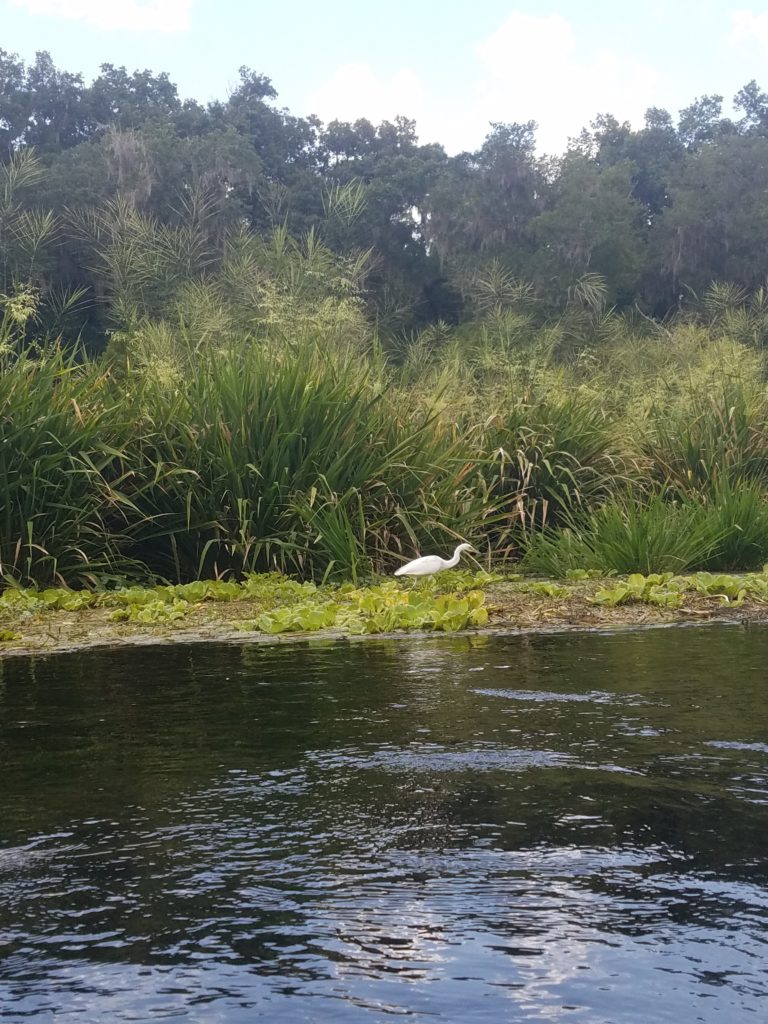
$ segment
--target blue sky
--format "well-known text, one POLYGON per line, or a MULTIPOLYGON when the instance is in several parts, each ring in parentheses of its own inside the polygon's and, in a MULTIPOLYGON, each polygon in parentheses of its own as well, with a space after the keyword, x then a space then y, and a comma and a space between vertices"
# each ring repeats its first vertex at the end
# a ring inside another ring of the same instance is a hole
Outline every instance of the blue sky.
POLYGON ((442 142, 451 151, 478 146, 492 121, 538 120, 541 150, 555 152, 599 111, 638 123, 648 105, 663 106, 674 113, 702 93, 721 93, 727 100, 752 77, 768 91, 768 0, 750 5, 716 0, 571 0, 475 0, 323 0, 294 0, 285 4, 261 0, 0 0, 0 46, 29 60, 37 50, 49 50, 58 66, 93 78, 102 62, 168 72, 183 94, 203 101, 226 96, 243 64, 271 77, 281 105, 298 114, 316 113, 324 119, 391 118, 400 113, 416 118, 421 139, 442 142))

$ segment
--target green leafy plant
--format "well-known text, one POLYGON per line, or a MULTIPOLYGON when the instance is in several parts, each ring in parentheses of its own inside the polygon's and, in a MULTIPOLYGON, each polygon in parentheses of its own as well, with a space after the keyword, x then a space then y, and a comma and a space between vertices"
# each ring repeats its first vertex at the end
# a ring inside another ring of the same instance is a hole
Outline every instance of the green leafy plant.
POLYGON ((378 633, 409 629, 456 631, 488 622, 488 612, 484 605, 484 594, 477 590, 443 594, 434 594, 425 589, 404 591, 391 581, 378 586, 362 589, 340 587, 319 595, 315 601, 295 604, 264 613, 254 620, 241 622, 237 628, 254 629, 270 633, 310 631, 335 627, 351 633, 378 633))
POLYGON ((519 592, 535 594, 551 598, 565 598, 571 596, 574 591, 570 588, 555 583, 544 581, 534 581, 515 585, 519 592))
POLYGON ((329 628, 336 625, 339 606, 330 602, 326 603, 299 604, 276 609, 272 612, 264 613, 258 617, 252 625, 260 631, 271 634, 302 631, 312 631, 329 628))
POLYGON ((176 622, 189 614, 191 607, 189 603, 183 600, 175 599, 169 602, 161 599, 156 599, 143 602, 129 604, 112 612, 110 616, 110 620, 155 625, 176 622))
POLYGON ((637 603, 654 605, 662 607, 677 608, 682 604, 682 588, 671 573, 643 575, 635 572, 624 581, 619 582, 613 587, 599 590, 591 600, 594 604, 614 607, 629 603, 637 603))
POLYGON ((738 576, 725 574, 714 574, 706 572, 699 572, 687 578, 685 584, 688 589, 710 596, 718 596, 724 603, 735 604, 741 604, 747 598, 762 602, 768 600, 768 575, 765 566, 762 573, 750 573, 738 576))

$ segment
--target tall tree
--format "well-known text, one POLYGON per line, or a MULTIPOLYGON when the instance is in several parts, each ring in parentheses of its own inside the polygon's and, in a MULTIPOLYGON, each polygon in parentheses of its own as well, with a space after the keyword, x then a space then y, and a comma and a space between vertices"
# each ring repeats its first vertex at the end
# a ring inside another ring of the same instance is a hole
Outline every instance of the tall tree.
POLYGON ((540 215, 533 224, 538 246, 536 261, 538 272, 553 301, 564 296, 571 285, 588 271, 600 274, 607 281, 609 302, 620 305, 631 304, 644 266, 648 224, 643 205, 634 197, 633 164, 627 160, 602 169, 597 163, 578 153, 571 153, 562 161, 549 210, 540 215))
POLYGON ((514 272, 525 273, 535 249, 534 220, 545 208, 550 186, 546 165, 535 154, 535 121, 520 124, 495 124, 478 152, 460 154, 449 162, 429 198, 428 238, 430 243, 452 273, 466 283, 478 268, 491 260, 499 260, 514 272))

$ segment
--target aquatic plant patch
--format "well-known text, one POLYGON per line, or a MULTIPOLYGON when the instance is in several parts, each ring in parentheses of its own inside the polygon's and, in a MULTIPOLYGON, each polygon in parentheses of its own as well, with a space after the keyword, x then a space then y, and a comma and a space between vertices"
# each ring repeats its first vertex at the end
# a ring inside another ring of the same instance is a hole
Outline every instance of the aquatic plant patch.
POLYGON ((636 603, 655 605, 663 607, 675 608, 681 606, 683 599, 682 593, 684 586, 674 578, 672 573, 643 575, 638 573, 629 575, 626 580, 618 582, 612 587, 599 590, 591 600, 595 604, 615 607, 623 604, 636 603))
POLYGON ((4 654, 11 651, 64 650, 97 644, 130 642, 132 638, 226 639, 238 632, 255 636, 312 634, 325 631, 337 634, 358 635, 416 631, 455 632, 487 626, 537 631, 562 626, 589 628, 717 617, 725 604, 729 616, 745 621, 764 621, 768 615, 768 572, 733 575, 702 572, 684 576, 665 573, 596 579, 591 572, 574 572, 567 585, 557 581, 467 572, 455 580, 447 573, 406 583, 389 579, 360 588, 352 583, 317 585, 272 573, 225 581, 207 581, 192 585, 147 587, 123 587, 107 591, 32 590, 10 589, 0 595, 0 648, 4 654))
POLYGON ((392 581, 376 587, 357 589, 340 588, 325 599, 321 593, 316 600, 262 614, 254 620, 239 623, 237 628, 272 633, 307 631, 335 628, 354 634, 380 633, 414 629, 432 629, 450 632, 483 625, 488 622, 488 610, 484 606, 485 597, 481 590, 475 590, 435 595, 424 589, 403 590, 392 581))
POLYGON ((372 633, 411 629, 431 629, 454 631, 487 623, 488 613, 481 588, 505 579, 500 574, 463 570, 404 586, 392 580, 360 589, 351 583, 319 586, 275 573, 252 574, 239 581, 199 581, 188 584, 122 588, 105 591, 71 591, 65 588, 31 589, 9 588, 0 594, 0 617, 27 620, 34 616, 63 611, 77 611, 96 608, 111 609, 109 621, 146 625, 172 624, 186 618, 196 607, 211 603, 245 602, 258 605, 260 612, 255 618, 237 622, 237 628, 274 634, 336 628, 353 633, 372 633))

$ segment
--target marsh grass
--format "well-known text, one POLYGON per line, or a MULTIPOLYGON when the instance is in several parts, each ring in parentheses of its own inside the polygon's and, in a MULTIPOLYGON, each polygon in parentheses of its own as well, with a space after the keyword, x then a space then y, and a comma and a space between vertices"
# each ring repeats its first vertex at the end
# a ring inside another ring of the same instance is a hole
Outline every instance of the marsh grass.
POLYGON ((107 472, 117 455, 114 445, 118 433, 119 403, 109 392, 102 374, 55 347, 42 356, 5 356, 0 367, 0 579, 16 582, 93 582, 98 575, 132 568, 121 550, 130 503, 121 492, 122 475, 107 472))
POLYGON ((751 481, 768 486, 768 409, 763 388, 757 380, 723 380, 715 389, 695 390, 686 405, 672 409, 656 406, 650 411, 647 437, 642 445, 643 453, 653 468, 654 478, 682 494, 707 493, 722 483, 734 485, 751 481))
POLYGON ((707 495, 673 499, 669 492, 653 494, 645 501, 626 495, 591 512, 570 515, 564 529, 534 532, 528 540, 525 562, 529 569, 546 575, 565 576, 570 569, 589 568, 604 572, 643 573, 683 572, 693 570, 751 570, 763 565, 768 559, 768 507, 762 487, 754 483, 733 485, 725 481, 707 495))
POLYGON ((140 429, 124 445, 125 466, 131 466, 131 499, 141 514, 132 535, 136 552, 155 573, 180 578, 269 569, 295 572, 305 578, 359 576, 387 566, 392 550, 405 545, 444 544, 480 526, 496 509, 487 491, 473 485, 471 450, 463 437, 436 421, 430 411, 416 412, 399 404, 354 353, 324 351, 312 343, 280 348, 225 349, 201 361, 200 371, 171 390, 146 377, 136 401, 141 412, 140 429))
POLYGON ((644 504, 628 495, 586 513, 570 515, 566 524, 559 530, 540 531, 529 536, 524 564, 532 571, 554 577, 563 577, 571 570, 582 568, 621 573, 649 573, 678 572, 706 566, 719 548, 721 521, 709 513, 705 506, 692 502, 684 504, 669 502, 664 495, 653 495, 644 504))
POLYGON ((715 571, 758 569, 768 561, 768 506, 765 489, 760 483, 739 481, 733 484, 725 478, 713 491, 706 502, 706 514, 718 539, 709 557, 695 567, 715 571))
POLYGON ((464 326, 465 361, 449 328, 430 348, 419 338, 396 366, 370 338, 350 344, 307 327, 299 333, 198 335, 165 321, 139 327, 100 362, 65 356, 55 345, 17 356, 6 348, 0 368, 0 573, 6 582, 89 584, 135 576, 178 583, 274 570, 315 581, 360 580, 391 571, 404 558, 471 540, 488 566, 524 556, 530 569, 557 577, 582 568, 641 573, 753 568, 768 557, 768 519, 764 494, 768 481, 768 408, 761 358, 696 328, 676 327, 665 338, 600 321, 591 346, 554 345, 555 329, 512 317, 495 333, 486 327, 474 344, 464 326), (139 366, 129 360, 146 341, 139 366))

